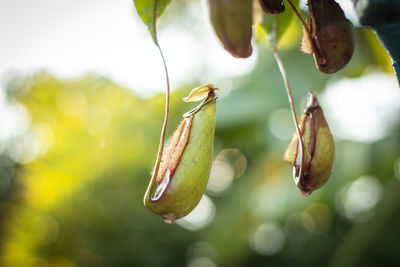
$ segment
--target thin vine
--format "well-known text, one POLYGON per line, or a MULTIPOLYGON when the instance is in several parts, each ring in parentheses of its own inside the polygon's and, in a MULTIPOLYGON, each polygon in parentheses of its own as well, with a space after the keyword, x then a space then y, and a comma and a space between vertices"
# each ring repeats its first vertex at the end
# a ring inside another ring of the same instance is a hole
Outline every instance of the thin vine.
POLYGON ((300 149, 298 149, 298 152, 300 152, 301 163, 300 164, 300 169, 296 171, 296 177, 297 179, 297 174, 300 175, 302 174, 304 155, 304 150, 303 143, 300 132, 299 125, 295 109, 293 97, 292 93, 287 74, 286 73, 283 63, 279 55, 277 45, 277 31, 278 23, 276 15, 274 18, 273 25, 273 39, 272 37, 273 52, 275 59, 277 63, 283 79, 286 89, 291 110, 291 112, 294 124, 295 124, 296 132, 299 142, 300 149))
POLYGON ((323 58, 322 53, 321 55, 321 50, 319 42, 317 39, 315 41, 312 37, 312 35, 309 28, 307 24, 304 20, 300 13, 292 2, 291 0, 286 0, 289 4, 292 9, 299 20, 303 27, 303 28, 306 32, 307 37, 313 49, 313 52, 317 54, 319 58, 323 58))
MULTIPOLYGON (((166 82, 167 83, 166 92, 165 114, 162 128, 161 133, 160 141, 158 151, 155 165, 149 185, 146 191, 150 191, 151 191, 154 186, 159 169, 163 152, 165 140, 167 124, 168 124, 169 113, 170 103, 170 85, 168 71, 165 59, 160 45, 158 41, 156 24, 158 0, 154 0, 153 19, 154 41, 160 53, 162 59, 165 72, 166 82)), ((150 192, 148 193, 149 197, 151 196, 150 192)))

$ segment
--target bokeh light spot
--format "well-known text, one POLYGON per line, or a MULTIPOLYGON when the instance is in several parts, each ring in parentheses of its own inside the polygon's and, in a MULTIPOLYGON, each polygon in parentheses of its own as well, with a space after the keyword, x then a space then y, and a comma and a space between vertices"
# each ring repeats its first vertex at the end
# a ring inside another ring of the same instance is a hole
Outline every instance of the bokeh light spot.
POLYGON ((382 190, 382 185, 376 177, 372 176, 361 176, 349 185, 345 186, 336 197, 336 206, 339 212, 346 217, 352 220, 357 222, 361 222, 365 221, 369 219, 373 216, 373 209, 378 202, 381 196, 382 190))
POLYGON ((282 140, 289 140, 293 135, 295 129, 294 128, 292 119, 290 111, 287 109, 276 109, 269 117, 268 123, 269 129, 270 131, 275 138, 282 140))
POLYGON ((52 129, 48 124, 39 122, 35 123, 32 127, 32 132, 35 137, 38 141, 40 145, 40 155, 44 155, 50 148, 54 141, 54 134, 52 129))
POLYGON ((214 217, 215 213, 215 205, 211 199, 207 195, 203 195, 203 196, 196 208, 190 213, 185 217, 176 221, 176 223, 186 229, 194 231, 205 227, 211 223, 214 217))
POLYGON ((207 191, 214 195, 217 195, 225 191, 231 184, 233 179, 234 173, 232 166, 227 162, 225 161, 215 161, 212 166, 210 174, 209 181, 207 185, 207 191))
POLYGON ((196 257, 189 262, 187 266, 190 267, 215 267, 217 266, 214 261, 207 257, 196 257))
POLYGON ((316 224, 314 220, 308 213, 304 212, 302 215, 302 221, 305 229, 312 233, 315 232, 316 224))
POLYGON ((217 258, 217 252, 216 250, 211 243, 206 242, 202 241, 200 241, 192 244, 188 249, 186 255, 188 259, 191 259, 201 257, 206 257, 212 260, 216 260, 217 258))
POLYGON ((249 240, 250 238, 250 244, 253 249, 259 253, 264 255, 269 256, 273 255, 279 252, 282 248, 285 242, 285 237, 281 229, 278 224, 272 223, 264 223, 255 228, 250 235, 249 240))
POLYGON ((207 192, 213 195, 219 195, 225 192, 229 187, 232 183, 233 179, 242 176, 245 172, 247 165, 247 161, 245 156, 238 149, 232 148, 228 148, 222 150, 217 156, 214 162, 211 170, 210 175, 209 181, 207 187, 207 192))
POLYGON ((343 79, 329 85, 320 99, 326 116, 333 134, 337 137, 345 139, 363 142, 373 142, 384 138, 399 121, 400 107, 400 95, 397 81, 394 76, 383 74, 371 74, 353 79, 343 79))
POLYGON ((307 207, 307 208, 305 212, 310 215, 314 222, 314 227, 313 231, 316 233, 324 233, 328 231, 331 227, 333 222, 333 216, 332 212, 328 206, 324 204, 318 203, 314 203, 307 207))
POLYGON ((15 143, 15 146, 11 147, 9 153, 10 157, 15 161, 21 164, 26 164, 30 163, 36 159, 39 154, 40 150, 41 149, 39 140, 38 140, 34 134, 30 133, 28 133, 20 138, 19 140, 20 141, 15 143))
POLYGON ((223 149, 218 155, 215 160, 221 161, 225 161, 229 162, 232 166, 234 171, 234 178, 236 178, 240 177, 245 173, 247 166, 247 160, 243 153, 238 149, 234 148, 226 148, 228 149, 223 149))

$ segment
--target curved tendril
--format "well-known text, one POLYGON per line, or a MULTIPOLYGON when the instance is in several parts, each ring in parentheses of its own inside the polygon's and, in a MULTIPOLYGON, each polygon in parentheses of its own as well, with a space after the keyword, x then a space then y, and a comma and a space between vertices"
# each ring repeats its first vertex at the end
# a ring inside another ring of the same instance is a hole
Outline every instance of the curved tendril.
POLYGON ((165 73, 167 86, 166 89, 165 115, 161 133, 160 141, 157 155, 155 167, 153 171, 151 179, 145 195, 149 195, 149 198, 151 198, 151 192, 155 184, 160 165, 164 147, 167 126, 169 114, 170 98, 170 87, 168 71, 165 59, 161 48, 158 42, 156 26, 157 12, 158 0, 154 0, 153 19, 154 41, 160 53, 163 62, 165 73))
POLYGON ((301 161, 298 170, 296 166, 295 179, 299 179, 302 174, 303 165, 304 157, 304 148, 299 127, 299 125, 295 109, 294 102, 289 82, 283 63, 279 55, 277 47, 277 28, 278 26, 277 17, 274 17, 273 32, 273 53, 276 61, 280 70, 286 89, 291 109, 292 116, 296 131, 299 142, 298 147, 298 152, 300 152, 300 155, 297 154, 295 161, 295 164, 300 156, 301 161))

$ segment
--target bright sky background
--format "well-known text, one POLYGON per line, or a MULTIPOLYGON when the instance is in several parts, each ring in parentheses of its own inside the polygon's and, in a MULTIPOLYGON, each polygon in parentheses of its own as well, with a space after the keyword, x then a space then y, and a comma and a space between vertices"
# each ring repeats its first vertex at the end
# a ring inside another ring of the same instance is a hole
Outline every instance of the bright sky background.
MULTIPOLYGON (((27 75, 42 69, 48 70, 62 78, 76 77, 85 73, 92 72, 109 78, 121 85, 133 89, 144 96, 164 91, 164 75, 159 54, 152 42, 146 28, 137 15, 132 0, 82 0, 78 1, 40 0, 31 1, 23 0, 0 0, 0 34, 1 38, 0 61, 0 74, 3 78, 8 73, 16 71, 27 75)), ((198 23, 191 34, 178 27, 167 28, 160 33, 160 42, 163 47, 171 77, 172 88, 182 82, 204 77, 203 69, 207 66, 212 76, 228 76, 250 71, 255 62, 256 56, 246 60, 234 59, 219 46, 207 24, 208 20, 204 18, 200 3, 195 3, 185 12, 207 23, 198 23), (218 63, 213 60, 218 54, 218 63), (200 34, 201 38, 196 38, 195 34, 200 34)))

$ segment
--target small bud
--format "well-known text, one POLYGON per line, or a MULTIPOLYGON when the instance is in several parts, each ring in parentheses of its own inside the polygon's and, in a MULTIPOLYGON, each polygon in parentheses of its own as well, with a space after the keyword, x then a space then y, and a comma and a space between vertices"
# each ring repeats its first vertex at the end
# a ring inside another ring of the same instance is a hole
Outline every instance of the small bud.
POLYGON ((252 12, 253 8, 252 4, 252 0, 208 0, 210 20, 215 33, 223 47, 234 57, 243 58, 249 57, 253 51, 251 43, 252 31, 252 12))
POLYGON ((170 140, 169 144, 164 150, 162 155, 161 162, 157 175, 155 177, 155 182, 151 181, 144 198, 144 205, 154 213, 161 216, 165 222, 170 223, 177 219, 184 217, 196 207, 204 192, 208 181, 212 161, 216 115, 216 100, 217 96, 214 92, 215 89, 213 85, 208 85, 197 88, 190 93, 187 99, 193 101, 203 95, 203 101, 198 107, 185 114, 183 119, 178 126, 170 140), (208 94, 204 95, 205 90, 208 94))
POLYGON ((352 57, 355 46, 355 42, 354 29, 352 23, 346 18, 342 9, 334 0, 308 0, 309 16, 307 20, 307 26, 311 36, 311 41, 306 30, 303 29, 302 50, 306 53, 313 54, 318 69, 322 72, 330 74, 330 73, 334 73, 345 67, 352 57))
POLYGON ((300 127, 300 131, 303 144, 303 162, 301 167, 301 149, 300 149, 297 135, 294 136, 284 156, 284 160, 294 166, 294 178, 297 185, 303 194, 307 196, 311 194, 316 189, 322 186, 327 181, 331 174, 333 169, 335 149, 334 140, 317 99, 314 94, 310 91, 307 106, 301 118, 300 127))
POLYGON ((282 13, 285 9, 285 7, 282 0, 260 0, 258 1, 263 11, 271 15, 276 15, 282 13))

